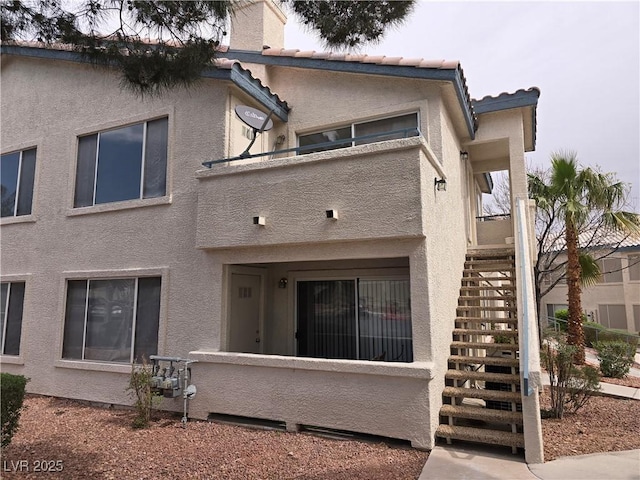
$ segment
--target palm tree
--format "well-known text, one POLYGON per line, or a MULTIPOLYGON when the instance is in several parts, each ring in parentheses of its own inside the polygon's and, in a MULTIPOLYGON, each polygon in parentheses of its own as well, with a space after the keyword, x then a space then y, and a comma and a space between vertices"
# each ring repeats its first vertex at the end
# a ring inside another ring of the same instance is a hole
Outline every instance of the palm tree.
POLYGON ((640 232, 640 218, 638 214, 622 210, 626 199, 627 185, 617 180, 613 174, 601 173, 590 168, 580 168, 577 161, 577 154, 573 152, 558 152, 551 155, 551 173, 548 184, 539 176, 529 174, 529 187, 530 195, 540 207, 545 208, 555 204, 560 219, 564 224, 567 260, 568 310, 568 343, 579 347, 573 360, 577 364, 583 364, 585 358, 581 300, 581 284, 584 278, 593 281, 593 276, 600 273, 583 272, 581 261, 585 268, 593 263, 588 257, 581 255, 578 236, 581 227, 596 217, 604 227, 614 231, 640 232))

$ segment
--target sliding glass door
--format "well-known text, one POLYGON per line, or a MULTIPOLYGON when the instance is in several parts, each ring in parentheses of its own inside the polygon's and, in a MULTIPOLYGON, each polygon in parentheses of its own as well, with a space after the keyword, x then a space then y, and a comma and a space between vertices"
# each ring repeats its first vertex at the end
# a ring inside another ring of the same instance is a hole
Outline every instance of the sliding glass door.
POLYGON ((406 362, 413 362, 410 296, 408 279, 377 279, 355 278, 354 279, 298 281, 296 290, 298 355, 318 358, 349 359, 406 362))

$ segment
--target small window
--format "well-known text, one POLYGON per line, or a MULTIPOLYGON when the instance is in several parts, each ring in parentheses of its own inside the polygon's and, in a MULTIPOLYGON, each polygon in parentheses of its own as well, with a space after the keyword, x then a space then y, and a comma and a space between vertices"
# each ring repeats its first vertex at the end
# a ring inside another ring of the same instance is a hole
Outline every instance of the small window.
POLYGON ((631 281, 640 281, 640 255, 629 255, 628 260, 629 276, 631 281))
POLYGON ((604 258, 599 260, 599 264, 602 275, 600 281, 600 282, 605 283, 615 283, 622 282, 622 267, 620 258, 604 258))
POLYGON ((23 309, 25 286, 24 282, 1 283, 0 300, 0 320, 1 324, 0 329, 0 337, 1 353, 7 355, 19 355, 22 325, 23 309))
POLYGON ((0 160, 1 202, 1 217, 9 217, 29 215, 32 213, 32 206, 36 156, 36 148, 1 155, 0 160))
POLYGON ((331 150, 387 140, 404 138, 419 135, 418 124, 418 112, 409 114, 366 122, 354 123, 336 128, 299 136, 300 154, 331 150))
POLYGON ((80 137, 78 143, 78 155, 74 203, 74 207, 84 207, 99 204, 145 198, 163 197, 166 193, 168 118, 159 119, 80 137))
POLYGON ((62 358, 67 359, 128 363, 139 361, 157 353, 161 282, 161 277, 145 277, 141 278, 74 280, 68 281, 62 358))

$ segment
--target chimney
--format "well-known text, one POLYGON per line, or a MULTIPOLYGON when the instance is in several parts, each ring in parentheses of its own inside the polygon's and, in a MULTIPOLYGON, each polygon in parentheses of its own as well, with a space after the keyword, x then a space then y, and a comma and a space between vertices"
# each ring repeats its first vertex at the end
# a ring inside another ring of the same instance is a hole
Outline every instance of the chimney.
POLYGON ((284 26, 286 22, 286 16, 273 0, 245 0, 239 3, 231 19, 230 49, 256 51, 261 51, 267 46, 271 48, 284 48, 284 26))

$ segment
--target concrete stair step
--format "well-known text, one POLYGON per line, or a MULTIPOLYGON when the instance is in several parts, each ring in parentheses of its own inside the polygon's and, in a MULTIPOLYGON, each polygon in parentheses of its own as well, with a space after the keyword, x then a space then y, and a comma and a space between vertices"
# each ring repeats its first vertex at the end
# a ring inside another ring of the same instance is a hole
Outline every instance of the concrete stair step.
MULTIPOLYGON (((462 282, 474 283, 485 282, 506 282, 504 281, 515 282, 515 276, 481 276, 477 275, 475 276, 464 276, 461 278, 462 282)), ((469 272, 474 272, 473 270, 469 272)))
POLYGON ((461 336, 476 335, 501 336, 516 338, 518 337, 518 332, 515 330, 506 330, 498 329, 494 330, 472 329, 458 328, 453 329, 453 335, 461 336))
POLYGON ((467 259, 464 264, 465 268, 482 269, 488 266, 498 266, 510 268, 514 268, 514 259, 497 259, 473 259, 471 260, 467 259))
POLYGON ((503 247, 501 248, 489 248, 491 249, 483 248, 469 248, 466 255, 467 257, 486 258, 507 256, 511 256, 515 255, 515 247, 503 247))
POLYGON ((521 392, 515 392, 472 388, 454 387, 448 386, 444 388, 442 395, 446 397, 465 398, 478 398, 484 400, 501 401, 515 403, 521 403, 521 392))
POLYGON ((517 307, 513 306, 514 307, 498 306, 491 306, 469 305, 459 305, 457 308, 457 312, 464 311, 474 310, 493 311, 517 312, 517 307))
POLYGON ((505 301, 516 302, 516 296, 512 295, 487 296, 476 295, 459 295, 459 301, 505 301))
POLYGON ((497 422, 522 425, 523 420, 523 416, 522 412, 517 412, 489 409, 479 406, 453 405, 443 405, 440 411, 440 415, 458 418, 462 418, 492 422, 497 422))
POLYGON ((519 344, 492 343, 494 342, 475 342, 457 341, 453 341, 450 346, 451 348, 462 349, 460 348, 479 349, 491 349, 500 350, 519 351, 519 344))
POLYGON ((510 267, 494 266, 489 265, 478 268, 468 268, 465 264, 465 268, 463 270, 463 274, 476 274, 484 272, 496 272, 515 273, 515 268, 510 267))
POLYGON ((520 384, 520 377, 518 374, 490 373, 478 371, 460 370, 448 370, 445 374, 445 378, 453 380, 474 380, 491 382, 509 384, 520 384))
POLYGON ((517 318, 510 318, 488 317, 466 316, 460 316, 455 319, 456 322, 480 323, 493 324, 497 324, 502 323, 510 325, 517 325, 517 318))
POLYGON ((473 356, 452 355, 448 357, 448 362, 457 364, 474 365, 483 365, 502 366, 519 368, 519 359, 515 358, 499 357, 485 356, 481 357, 473 356))
POLYGON ((488 291, 516 291, 516 285, 477 285, 475 286, 462 286, 460 289, 461 292, 467 292, 488 291))
POLYGON ((520 433, 515 433, 468 427, 441 425, 437 429, 436 436, 442 438, 460 440, 483 443, 487 444, 502 445, 514 447, 524 447, 524 435, 520 433))

